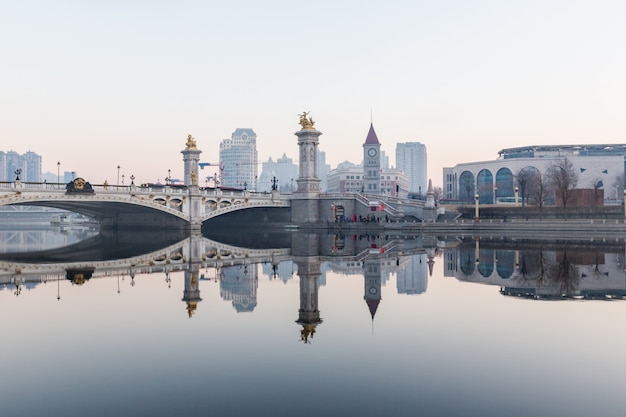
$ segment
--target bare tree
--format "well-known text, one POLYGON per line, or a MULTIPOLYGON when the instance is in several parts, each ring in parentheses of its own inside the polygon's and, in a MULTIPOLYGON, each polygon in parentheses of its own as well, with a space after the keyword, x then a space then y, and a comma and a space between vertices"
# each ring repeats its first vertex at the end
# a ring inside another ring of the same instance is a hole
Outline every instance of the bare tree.
POLYGON ((438 187, 433 187, 433 196, 436 204, 438 204, 438 203, 443 196, 443 191, 442 187, 436 186, 438 187))
POLYGON ((596 177, 592 182, 592 186, 594 191, 594 205, 596 206, 598 205, 598 201, 600 197, 600 189, 604 186, 603 182, 601 178, 596 177))
POLYGON ((572 198, 572 190, 576 187, 578 180, 578 176, 573 167, 573 165, 567 157, 563 159, 554 161, 548 168, 546 175, 547 182, 554 191, 561 203, 564 209, 565 217, 567 220, 567 206, 572 198))
POLYGON ((518 187, 518 191, 521 195, 522 205, 523 207, 528 201, 528 196, 527 189, 530 181, 530 177, 533 171, 523 168, 516 174, 516 179, 518 187))
POLYGON ((544 206, 547 196, 548 187, 544 179, 538 171, 533 171, 533 174, 530 180, 529 188, 530 188, 529 194, 533 200, 535 205, 539 207, 541 212, 542 207, 544 206))

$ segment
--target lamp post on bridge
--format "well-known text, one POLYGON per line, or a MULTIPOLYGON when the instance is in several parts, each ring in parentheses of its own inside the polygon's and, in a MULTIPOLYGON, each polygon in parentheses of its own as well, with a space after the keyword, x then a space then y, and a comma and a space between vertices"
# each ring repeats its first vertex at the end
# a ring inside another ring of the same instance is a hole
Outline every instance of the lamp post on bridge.
POLYGON ((57 164, 57 187, 60 188, 60 161, 58 161, 57 164))
POLYGON ((117 180, 116 187, 119 187, 120 171, 120 165, 118 165, 117 168, 117 180))
POLYGON ((122 186, 124 186, 124 182, 125 176, 126 175, 122 174, 122 186))

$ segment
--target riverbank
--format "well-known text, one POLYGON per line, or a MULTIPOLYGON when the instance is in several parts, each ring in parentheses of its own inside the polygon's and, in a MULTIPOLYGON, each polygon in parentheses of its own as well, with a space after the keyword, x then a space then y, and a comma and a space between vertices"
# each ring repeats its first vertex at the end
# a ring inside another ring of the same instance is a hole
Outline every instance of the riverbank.
POLYGON ((565 238, 569 237, 576 238, 583 236, 593 238, 626 238, 626 221, 610 219, 538 220, 514 219, 495 219, 477 220, 460 219, 448 222, 424 223, 418 222, 338 223, 313 223, 299 226, 298 230, 319 230, 324 229, 336 233, 378 233, 415 235, 420 234, 451 235, 483 235, 514 236, 528 238, 551 238, 555 236, 565 238))

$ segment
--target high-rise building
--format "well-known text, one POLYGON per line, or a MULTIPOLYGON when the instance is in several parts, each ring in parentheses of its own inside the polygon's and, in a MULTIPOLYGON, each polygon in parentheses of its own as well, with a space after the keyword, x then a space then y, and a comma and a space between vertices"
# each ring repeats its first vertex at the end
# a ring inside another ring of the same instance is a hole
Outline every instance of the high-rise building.
POLYGON ((22 179, 29 182, 41 182, 42 173, 42 169, 41 165, 42 159, 39 155, 31 151, 29 151, 22 155, 23 164, 22 179))
POLYGON ((243 128, 237 128, 232 134, 231 138, 223 140, 220 145, 221 186, 239 188, 256 189, 256 185, 258 178, 258 157, 256 145, 257 134, 251 129, 243 128))
POLYGON ((409 180, 409 192, 415 194, 425 196, 427 192, 427 157, 426 146, 419 142, 407 142, 405 143, 398 143, 396 147, 396 164, 397 168, 404 172, 407 176, 409 180))
POLYGON ((0 181, 15 181, 18 175, 17 173, 19 169, 19 177, 21 181, 28 182, 41 182, 42 178, 42 158, 37 154, 30 151, 22 155, 19 154, 13 150, 6 152, 0 152, 0 181))

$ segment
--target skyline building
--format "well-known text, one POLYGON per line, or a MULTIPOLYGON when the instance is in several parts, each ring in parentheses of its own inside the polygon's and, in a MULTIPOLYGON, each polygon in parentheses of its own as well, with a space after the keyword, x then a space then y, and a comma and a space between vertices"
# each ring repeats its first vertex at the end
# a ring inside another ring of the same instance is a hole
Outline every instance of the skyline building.
POLYGON ((0 181, 15 181, 17 176, 15 171, 20 170, 20 180, 26 182, 42 182, 42 157, 31 150, 21 155, 12 150, 7 152, 0 151, 0 181))
POLYGON ((396 144, 396 167, 400 170, 405 173, 408 178, 409 184, 409 193, 425 196, 427 191, 427 155, 426 146, 419 142, 406 142, 396 144))
POLYGON ((276 178, 279 189, 284 192, 293 192, 298 187, 295 181, 298 177, 298 165, 294 163, 292 158, 287 157, 284 152, 282 156, 274 161, 271 156, 266 162, 262 162, 262 168, 257 185, 257 191, 263 192, 272 190, 272 182, 274 177, 276 178))
POLYGON ((494 204, 514 199, 516 186, 519 190, 519 201, 529 199, 528 192, 520 188, 517 178, 525 172, 537 173, 541 177, 545 177, 551 166, 567 158, 578 178, 576 189, 592 189, 597 186, 604 191, 604 199, 607 203, 619 201, 623 198, 625 168, 626 164, 626 144, 600 144, 596 145, 554 145, 532 146, 502 149, 498 153, 499 157, 495 160, 463 163, 443 168, 444 187, 443 192, 443 199, 472 203, 477 194, 480 204, 494 204))
POLYGON ((256 145, 257 134, 250 128, 237 128, 232 134, 230 139, 224 139, 220 144, 219 156, 221 176, 220 176, 221 186, 239 188, 256 189, 258 177, 258 155, 256 145))
MULTIPOLYGON (((342 193, 346 192, 353 193, 361 193, 365 192, 363 165, 358 165, 348 161, 344 161, 337 166, 337 168, 330 170, 327 177, 327 192, 332 193, 342 193)), ((408 179, 404 173, 395 167, 388 169, 381 169, 379 176, 379 189, 382 194, 395 197, 407 197, 408 193, 408 179)))

